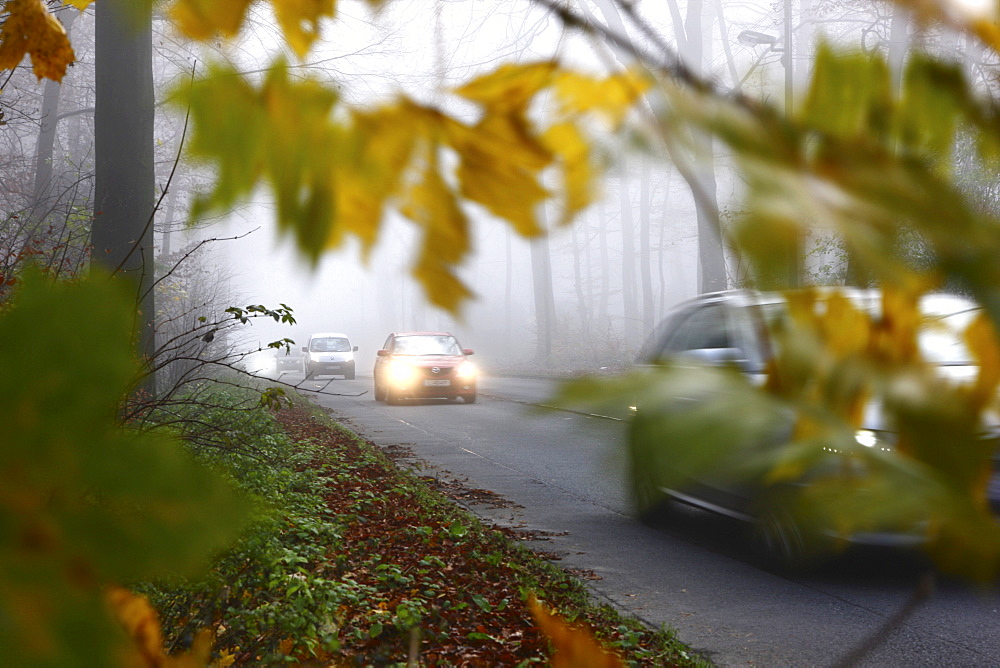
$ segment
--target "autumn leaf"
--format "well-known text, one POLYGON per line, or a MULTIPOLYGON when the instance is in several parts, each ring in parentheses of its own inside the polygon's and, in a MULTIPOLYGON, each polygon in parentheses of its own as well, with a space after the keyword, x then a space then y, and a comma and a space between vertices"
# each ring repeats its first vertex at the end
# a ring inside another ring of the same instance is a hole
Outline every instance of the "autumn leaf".
POLYGON ((461 304, 472 295, 471 291, 455 274, 452 268, 463 260, 470 247, 468 221, 458 203, 455 195, 442 178, 437 157, 438 146, 432 145, 426 149, 427 158, 422 178, 410 189, 400 210, 403 215, 417 223, 423 230, 423 240, 413 273, 418 282, 427 287, 430 302, 449 311, 456 311, 461 304))
POLYGON ((552 668, 617 668, 625 666, 619 657, 601 646, 588 630, 570 625, 557 615, 546 609, 545 605, 532 596, 529 602, 529 607, 540 629, 549 639, 553 647, 552 668))
POLYGON ((560 101, 563 114, 574 115, 584 113, 595 112, 604 117, 614 129, 620 126, 626 114, 635 107, 637 101, 651 86, 650 78, 637 71, 627 70, 602 79, 570 71, 561 71, 555 78, 555 90, 560 101))
POLYGON ((575 216, 590 205, 599 195, 596 183, 598 173, 591 161, 590 145, 577 126, 571 123, 562 123, 550 127, 542 139, 558 160, 562 174, 564 201, 564 209, 559 221, 561 225, 570 224, 575 216))
POLYGON ((208 665, 212 648, 212 633, 206 630, 197 634, 189 652, 169 657, 165 654, 159 619, 155 611, 144 596, 137 595, 122 587, 110 585, 105 596, 112 613, 118 620, 132 644, 131 650, 124 653, 123 665, 139 668, 201 668, 208 665))
POLYGON ((228 38, 238 35, 251 0, 177 0, 170 8, 169 13, 175 26, 186 35, 194 39, 205 40, 221 35, 228 38))
POLYGON ((336 13, 336 0, 271 0, 279 24, 285 36, 286 41, 300 58, 305 56, 320 33, 320 20, 324 18, 333 18, 336 13))
MULTIPOLYGON (((170 8, 170 15, 178 29, 193 39, 206 40, 219 36, 231 38, 239 34, 252 0, 177 0, 170 8)), ((320 34, 320 21, 325 18, 334 18, 336 14, 336 0, 271 0, 273 11, 287 43, 300 58, 304 57, 320 34)))
POLYGON ((34 74, 40 79, 47 78, 60 82, 65 74, 67 66, 74 62, 75 56, 64 28, 41 0, 8 0, 1 12, 8 15, 0 30, 0 69, 13 69, 19 65, 25 54, 30 54, 34 74))
POLYGON ((328 248, 338 246, 345 234, 353 234, 361 241, 363 252, 367 254, 377 239, 386 202, 398 194, 402 177, 409 164, 418 138, 426 133, 424 126, 425 118, 419 106, 402 99, 399 103, 364 112, 353 111, 350 125, 344 129, 342 147, 336 163, 336 208, 337 222, 328 241, 328 248))
POLYGON ((519 115, 524 112, 535 95, 553 83, 553 75, 557 70, 557 64, 551 61, 537 63, 504 65, 491 73, 477 78, 455 90, 456 94, 481 105, 494 114, 514 113, 519 115))
POLYGON ((335 208, 334 179, 334 158, 338 149, 338 132, 329 119, 337 99, 334 92, 309 79, 291 80, 283 63, 269 69, 264 84, 256 88, 226 67, 214 66, 207 77, 178 92, 178 102, 188 104, 195 129, 189 149, 193 158, 218 161, 218 173, 213 192, 196 198, 192 215, 196 217, 207 211, 231 206, 240 198, 248 195, 261 179, 268 181, 275 191, 279 229, 293 235, 304 254, 314 262, 327 247, 335 208), (215 112, 221 108, 228 109, 224 117, 215 112))
POLYGON ((463 197, 482 205, 494 214, 509 221, 522 236, 534 236, 542 232, 536 217, 536 207, 548 197, 549 193, 539 182, 538 178, 542 169, 550 164, 552 155, 535 134, 527 120, 523 116, 511 115, 488 115, 473 127, 456 124, 448 125, 448 143, 459 154, 460 162, 457 173, 463 197))
MULTIPOLYGON (((289 77, 287 66, 279 62, 269 70, 263 86, 255 85, 228 66, 213 66, 207 75, 175 95, 176 103, 189 106, 194 131, 190 147, 191 156, 218 163, 218 176, 212 192, 196 198, 191 217, 230 207, 264 181, 275 190, 279 229, 295 238, 298 248, 309 261, 316 262, 323 251, 339 246, 349 235, 358 239, 365 258, 378 240, 385 213, 394 208, 417 224, 425 234, 412 271, 434 304, 456 311, 472 293, 458 277, 456 267, 466 257, 469 240, 463 205, 474 202, 507 222, 524 237, 543 233, 539 220, 540 206, 554 195, 542 183, 553 165, 561 170, 560 194, 564 208, 559 222, 566 223, 592 202, 598 173, 587 138, 579 126, 584 111, 578 109, 575 118, 559 118, 547 128, 527 112, 534 98, 552 86, 557 65, 549 62, 501 68, 455 91, 483 108, 480 118, 471 124, 405 97, 369 110, 341 108, 335 95, 313 80, 289 77)), ((628 94, 609 95, 621 104, 628 94)), ((610 90, 625 90, 619 82, 610 90)))

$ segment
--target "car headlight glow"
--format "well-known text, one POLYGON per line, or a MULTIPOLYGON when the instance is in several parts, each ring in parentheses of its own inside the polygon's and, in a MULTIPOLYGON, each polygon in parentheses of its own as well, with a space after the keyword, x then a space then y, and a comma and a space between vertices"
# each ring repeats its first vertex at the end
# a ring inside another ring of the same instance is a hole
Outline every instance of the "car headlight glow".
POLYGON ((456 373, 458 377, 463 380, 473 380, 477 375, 478 371, 475 365, 467 361, 461 363, 457 368, 456 373))
POLYGON ((876 449, 887 452, 892 450, 891 444, 886 433, 867 429, 860 429, 855 432, 854 437, 856 442, 864 447, 876 449))
POLYGON ((389 370, 390 376, 392 380, 398 383, 404 383, 411 380, 416 375, 416 369, 410 364, 396 360, 395 360, 390 363, 389 370))

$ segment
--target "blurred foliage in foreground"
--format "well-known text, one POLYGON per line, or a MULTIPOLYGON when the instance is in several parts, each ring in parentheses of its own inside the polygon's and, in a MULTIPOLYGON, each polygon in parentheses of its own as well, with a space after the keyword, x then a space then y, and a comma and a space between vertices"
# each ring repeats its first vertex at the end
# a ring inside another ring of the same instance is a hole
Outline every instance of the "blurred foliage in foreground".
POLYGON ((110 665, 121 654, 114 641, 123 634, 107 611, 104 586, 167 573, 196 574, 207 566, 208 555, 234 538, 247 515, 246 505, 219 476, 195 462, 178 440, 136 431, 118 422, 121 401, 139 374, 132 347, 133 304, 121 285, 103 278, 57 285, 29 274, 0 318, 0 367, 5 371, 0 393, 0 655, 11 665, 110 665))
MULTIPOLYGON (((948 569, 988 581, 996 575, 998 540, 982 509, 981 488, 986 455, 974 437, 979 417, 994 408, 997 368, 994 331, 1000 320, 1000 228, 981 201, 957 187, 950 171, 953 149, 960 137, 975 144, 983 171, 993 175, 1000 152, 1000 110, 985 91, 972 90, 959 68, 927 54, 912 54, 898 91, 883 59, 822 48, 808 94, 791 116, 722 90, 681 68, 636 56, 644 71, 593 77, 576 74, 553 62, 506 65, 454 91, 481 112, 472 125, 403 98, 381 108, 347 110, 330 121, 340 96, 314 79, 292 81, 279 61, 261 84, 242 76, 229 64, 216 65, 179 98, 191 104, 195 155, 218 166, 219 180, 197 210, 227 207, 266 180, 277 194, 280 225, 296 238, 307 259, 353 235, 371 248, 387 207, 396 207, 422 228, 424 238, 413 272, 436 304, 455 311, 471 293, 454 272, 469 250, 467 203, 480 205, 527 236, 539 232, 536 206, 552 198, 544 179, 554 171, 565 221, 590 202, 599 171, 587 134, 594 111, 616 128, 636 120, 624 113, 643 94, 654 111, 630 128, 650 146, 668 145, 678 163, 700 149, 705 131, 728 145, 747 185, 746 214, 729 232, 732 245, 752 261, 757 286, 787 288, 810 234, 829 234, 843 240, 853 275, 886 288, 885 309, 898 321, 867 321, 845 310, 824 324, 803 310, 763 391, 724 371, 672 371, 613 381, 595 392, 666 397, 689 385, 720 388, 732 407, 758 406, 761 419, 786 406, 797 412, 795 436, 779 457, 763 463, 776 481, 812 465, 809 444, 832 439, 847 449, 856 404, 873 392, 884 395, 907 445, 884 457, 853 452, 874 475, 857 487, 849 475, 831 478, 832 501, 812 506, 837 509, 838 521, 863 524, 869 508, 934 509, 934 555, 948 569), (989 319, 968 332, 982 370, 972 385, 942 385, 906 348, 916 297, 947 282, 970 292, 989 319), (932 262, 918 270, 907 264, 897 245, 904 232, 923 243, 932 262), (560 104, 540 108, 548 90, 560 104), (865 497, 873 493, 887 505, 875 506, 865 497), (857 339, 844 343, 843 332, 858 332, 857 339)), ((0 322, 4 386, 0 512, 3 536, 0 654, 18 664, 25 656, 74 657, 81 663, 109 663, 99 583, 197 567, 208 550, 230 535, 239 514, 235 497, 165 438, 138 434, 116 424, 119 407, 132 382, 130 298, 99 280, 44 289, 36 279, 27 281, 0 322)), ((14 67, 29 52, 39 75, 59 79, 71 54, 66 38, 41 2, 12 0, 0 39, 0 67, 14 67)), ((249 2, 183 1, 167 9, 183 30, 199 40, 239 34, 249 2)), ((323 18, 335 16, 336 1, 318 3, 274 2, 277 17, 297 57, 306 56, 323 18)), ((689 425, 689 450, 712 462, 730 459, 741 438, 712 439, 734 414, 721 405, 689 425)), ((999 37, 993 17, 966 16, 934 3, 919 3, 917 17, 928 25, 939 22, 978 37, 995 53, 999 37)), ((675 426, 652 420, 647 434, 654 440, 675 426)))

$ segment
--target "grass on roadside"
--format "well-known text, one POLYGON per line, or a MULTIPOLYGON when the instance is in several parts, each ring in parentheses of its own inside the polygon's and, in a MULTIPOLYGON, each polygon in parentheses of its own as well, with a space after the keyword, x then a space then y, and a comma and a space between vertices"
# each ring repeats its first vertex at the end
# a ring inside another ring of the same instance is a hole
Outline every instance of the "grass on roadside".
POLYGON ((229 475, 261 510, 259 519, 238 543, 217 558, 207 576, 199 582, 156 582, 140 586, 159 612, 170 650, 183 650, 202 628, 214 631, 216 665, 296 664, 335 665, 391 665, 415 659, 422 665, 521 665, 550 663, 550 643, 539 631, 526 602, 534 595, 572 625, 587 627, 606 646, 632 665, 706 665, 668 631, 654 632, 610 607, 593 605, 583 584, 496 529, 487 526, 412 474, 396 467, 381 451, 328 419, 310 404, 300 401, 273 414, 261 409, 248 415, 254 440, 232 450, 206 449, 197 454, 229 475))

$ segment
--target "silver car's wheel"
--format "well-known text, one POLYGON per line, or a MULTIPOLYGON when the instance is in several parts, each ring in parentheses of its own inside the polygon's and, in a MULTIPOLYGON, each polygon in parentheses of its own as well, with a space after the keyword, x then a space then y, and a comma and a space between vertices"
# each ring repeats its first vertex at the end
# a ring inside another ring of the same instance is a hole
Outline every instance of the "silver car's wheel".
POLYGON ((647 470, 635 466, 632 472, 631 489, 634 510, 637 518, 644 522, 651 522, 664 509, 666 498, 664 494, 659 488, 647 470))
POLYGON ((755 522, 751 525, 750 536, 754 549, 767 565, 782 571, 802 571, 815 569, 831 560, 835 555, 834 544, 829 540, 824 540, 812 532, 788 511, 776 507, 759 514, 755 522))

